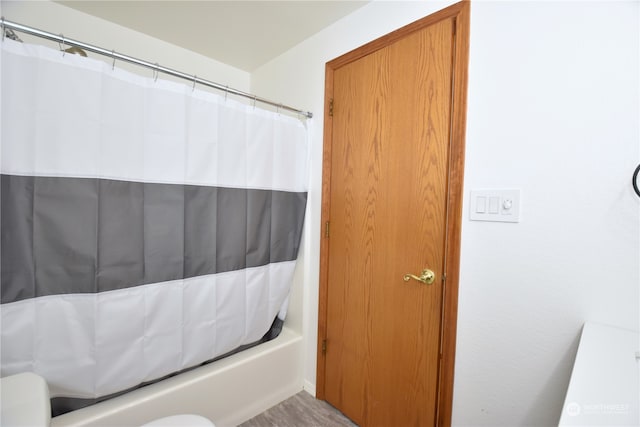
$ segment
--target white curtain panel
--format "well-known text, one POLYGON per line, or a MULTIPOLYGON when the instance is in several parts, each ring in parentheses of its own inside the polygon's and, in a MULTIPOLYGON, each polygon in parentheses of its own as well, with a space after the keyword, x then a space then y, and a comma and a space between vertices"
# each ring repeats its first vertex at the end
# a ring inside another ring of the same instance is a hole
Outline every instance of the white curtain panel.
POLYGON ((113 393, 189 368, 262 338, 280 311, 284 314, 302 231, 307 194, 307 123, 183 84, 128 73, 100 60, 85 58, 43 47, 6 40, 2 43, 0 164, 2 176, 2 235, 1 376, 32 370, 46 378, 53 396, 95 398, 113 393))

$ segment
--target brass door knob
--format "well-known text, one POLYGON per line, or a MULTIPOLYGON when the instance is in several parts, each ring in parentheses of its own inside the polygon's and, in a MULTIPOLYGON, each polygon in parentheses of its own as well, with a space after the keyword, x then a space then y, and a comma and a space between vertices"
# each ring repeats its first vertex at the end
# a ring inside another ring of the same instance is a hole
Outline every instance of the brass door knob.
POLYGON ((422 275, 418 276, 411 274, 405 274, 403 278, 404 281, 407 282, 411 279, 413 279, 425 284, 429 285, 433 283, 435 280, 435 276, 434 272, 428 269, 424 269, 421 273, 421 274, 422 275))

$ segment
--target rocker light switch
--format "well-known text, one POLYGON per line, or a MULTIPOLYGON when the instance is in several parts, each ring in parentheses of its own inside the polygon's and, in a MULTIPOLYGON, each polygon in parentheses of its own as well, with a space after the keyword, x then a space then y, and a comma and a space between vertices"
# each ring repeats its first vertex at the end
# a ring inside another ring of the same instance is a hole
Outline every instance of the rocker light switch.
POLYGON ((471 191, 470 204, 470 220, 481 221, 512 222, 519 222, 520 210, 520 190, 516 189, 506 189, 504 190, 475 190, 471 191))
POLYGON ((476 202, 476 208, 475 212, 481 214, 486 212, 486 197, 478 196, 476 202))
POLYGON ((499 206, 500 198, 497 196, 490 196, 489 199, 489 214, 498 214, 499 212, 499 206))

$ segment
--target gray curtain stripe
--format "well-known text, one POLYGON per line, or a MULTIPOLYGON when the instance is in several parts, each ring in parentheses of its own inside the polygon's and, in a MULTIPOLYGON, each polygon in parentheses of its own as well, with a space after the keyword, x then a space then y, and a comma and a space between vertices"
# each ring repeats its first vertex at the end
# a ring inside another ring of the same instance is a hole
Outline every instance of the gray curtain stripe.
POLYGON ((88 178, 18 176, 1 174, 1 260, 0 264, 1 302, 7 303, 40 296, 77 293, 95 293, 166 281, 236 270, 296 259, 301 239, 307 193, 170 184, 145 183, 88 178))

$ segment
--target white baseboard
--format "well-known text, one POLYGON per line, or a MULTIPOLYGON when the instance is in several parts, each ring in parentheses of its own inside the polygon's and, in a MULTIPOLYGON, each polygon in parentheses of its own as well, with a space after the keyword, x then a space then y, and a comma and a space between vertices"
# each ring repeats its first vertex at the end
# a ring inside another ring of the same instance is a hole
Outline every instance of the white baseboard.
POLYGON ((316 397, 316 387, 315 383, 311 383, 310 381, 306 380, 305 380, 303 384, 303 389, 311 395, 315 397, 316 397))

